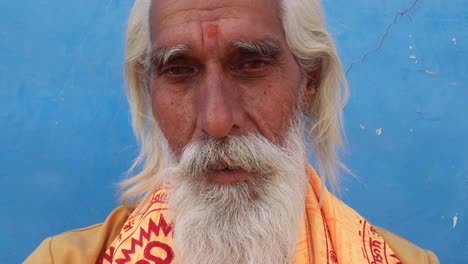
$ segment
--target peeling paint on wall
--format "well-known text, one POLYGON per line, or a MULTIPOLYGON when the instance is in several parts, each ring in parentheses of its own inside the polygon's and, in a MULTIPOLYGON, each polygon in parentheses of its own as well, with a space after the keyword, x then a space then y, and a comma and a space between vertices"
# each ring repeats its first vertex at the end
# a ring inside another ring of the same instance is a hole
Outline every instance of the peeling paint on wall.
POLYGON ((456 228, 458 221, 458 214, 457 214, 453 217, 452 221, 453 220, 452 228, 456 228))
POLYGON ((420 69, 422 70, 418 70, 432 76, 440 75, 439 74, 439 73, 433 71, 427 70, 426 70, 420 69))
POLYGON ((378 128, 376 131, 377 136, 381 136, 382 135, 383 129, 382 128, 378 128))
POLYGON ((457 45, 457 39, 458 38, 454 37, 452 39, 453 44, 456 45, 457 45))

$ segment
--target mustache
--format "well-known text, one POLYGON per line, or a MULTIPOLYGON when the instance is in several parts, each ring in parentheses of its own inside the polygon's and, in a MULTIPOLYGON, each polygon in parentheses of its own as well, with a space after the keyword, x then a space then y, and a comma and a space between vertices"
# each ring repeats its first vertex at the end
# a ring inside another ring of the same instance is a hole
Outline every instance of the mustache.
POLYGON ((233 170, 242 169, 252 174, 263 175, 269 174, 277 170, 281 165, 279 161, 290 156, 286 148, 282 146, 274 144, 264 137, 258 134, 246 134, 244 135, 231 135, 222 139, 210 138, 205 138, 189 144, 183 151, 178 166, 180 170, 184 172, 185 177, 197 177, 206 176, 209 172, 221 170, 233 170))

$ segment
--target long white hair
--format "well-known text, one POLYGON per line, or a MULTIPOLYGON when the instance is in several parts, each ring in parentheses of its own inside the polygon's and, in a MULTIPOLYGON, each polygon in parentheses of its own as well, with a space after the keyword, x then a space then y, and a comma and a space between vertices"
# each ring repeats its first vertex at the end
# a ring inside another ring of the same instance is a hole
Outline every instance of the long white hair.
MULTIPOLYGON (((343 70, 333 41, 326 29, 322 8, 319 0, 280 0, 280 9, 283 26, 287 42, 305 76, 318 70, 320 74, 320 81, 314 101, 308 111, 309 120, 307 129, 310 144, 314 152, 318 171, 323 181, 331 183, 332 187, 337 187, 339 171, 346 168, 339 158, 339 151, 343 144, 342 121, 342 111, 347 100, 349 91, 345 75, 343 70)), ((136 0, 129 16, 126 40, 125 67, 125 72, 127 83, 127 95, 131 112, 133 129, 140 146, 140 152, 129 171, 129 177, 120 183, 121 199, 124 204, 134 208, 160 184, 157 173, 166 157, 162 157, 163 149, 163 135, 154 119, 148 87, 150 75, 150 58, 151 50, 150 27, 150 18, 151 0, 136 0)))

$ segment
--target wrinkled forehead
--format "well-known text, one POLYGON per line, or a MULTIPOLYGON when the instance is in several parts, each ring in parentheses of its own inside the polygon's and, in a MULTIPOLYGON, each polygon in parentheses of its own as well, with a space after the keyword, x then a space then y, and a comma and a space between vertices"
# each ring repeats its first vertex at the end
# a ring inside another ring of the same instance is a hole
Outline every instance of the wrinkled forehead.
POLYGON ((150 23, 151 39, 153 44, 157 43, 160 46, 167 46, 181 44, 193 44, 191 43, 180 43, 189 41, 203 43, 205 37, 211 37, 219 35, 224 37, 219 41, 237 39, 252 39, 260 36, 275 36, 279 38, 284 38, 277 0, 176 0, 153 0, 150 12, 150 23))

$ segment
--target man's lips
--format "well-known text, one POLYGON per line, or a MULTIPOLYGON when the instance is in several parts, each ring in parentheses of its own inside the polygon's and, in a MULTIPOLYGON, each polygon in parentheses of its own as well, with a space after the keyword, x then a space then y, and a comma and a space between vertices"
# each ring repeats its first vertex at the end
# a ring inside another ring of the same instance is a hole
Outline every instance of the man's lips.
POLYGON ((250 175, 246 170, 240 169, 236 169, 227 168, 219 170, 214 170, 208 173, 208 177, 209 181, 210 181, 217 184, 231 184, 239 182, 244 180, 248 178, 250 175))

